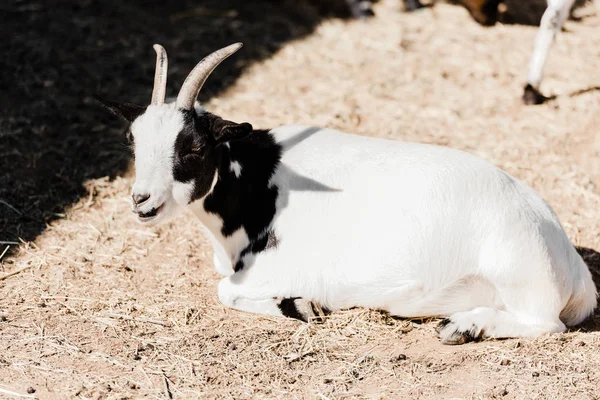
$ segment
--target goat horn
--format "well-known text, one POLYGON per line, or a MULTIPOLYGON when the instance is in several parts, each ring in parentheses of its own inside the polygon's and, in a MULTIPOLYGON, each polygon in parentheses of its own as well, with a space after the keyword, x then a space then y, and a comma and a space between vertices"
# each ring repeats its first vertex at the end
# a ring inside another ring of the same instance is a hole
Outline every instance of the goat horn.
POLYGON ((165 50, 162 46, 155 43, 153 47, 157 54, 155 75, 154 84, 151 103, 153 105, 160 105, 164 104, 166 93, 167 74, 168 62, 167 54, 165 50))
POLYGON ((191 110, 193 107, 198 94, 208 77, 219 64, 242 47, 242 43, 236 43, 216 51, 209 55, 199 62, 196 66, 190 73, 183 84, 177 98, 177 107, 186 110, 191 110))

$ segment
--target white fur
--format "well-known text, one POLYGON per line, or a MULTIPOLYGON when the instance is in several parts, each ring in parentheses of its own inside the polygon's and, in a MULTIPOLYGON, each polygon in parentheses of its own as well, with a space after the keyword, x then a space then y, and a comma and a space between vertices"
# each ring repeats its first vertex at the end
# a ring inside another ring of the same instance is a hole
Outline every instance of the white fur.
MULTIPOLYGON (((492 337, 531 336, 560 331, 585 319, 596 306, 596 290, 588 269, 569 241, 553 211, 533 190, 482 159, 454 149, 351 135, 331 130, 298 126, 284 126, 271 131, 283 149, 282 160, 270 182, 278 188, 277 212, 270 228, 278 238, 277 246, 256 255, 249 254, 244 259, 245 268, 235 273, 233 267, 250 240, 243 227, 227 238, 221 232, 223 222, 218 215, 206 212, 203 199, 192 202, 191 208, 208 231, 215 250, 214 263, 218 272, 226 276, 218 286, 219 299, 226 305, 240 310, 281 316, 276 298, 301 297, 333 310, 357 306, 387 310, 394 315, 406 317, 450 316, 450 322, 441 331, 442 341, 453 344, 455 331, 465 327, 492 337)), ((150 192, 153 207, 166 199, 169 209, 180 208, 190 196, 191 185, 173 182, 170 159, 174 141, 182 122, 170 105, 155 110, 151 108, 134 123, 137 179, 133 190, 150 192)), ((213 188, 219 178, 215 173, 213 188)))
POLYGON ((185 124, 181 115, 174 103, 160 106, 149 105, 145 113, 132 122, 131 131, 134 137, 136 180, 132 189, 132 195, 141 194, 150 194, 149 200, 138 206, 132 203, 132 208, 136 211, 145 213, 164 204, 161 212, 154 218, 149 221, 139 221, 146 224, 152 224, 162 221, 176 214, 187 206, 190 200, 194 184, 193 182, 184 183, 175 181, 173 174, 173 158, 175 142, 178 134, 185 124))
MULTIPOLYGON (((280 241, 277 248, 256 255, 250 266, 224 279, 219 286, 219 298, 228 306, 247 311, 280 315, 270 298, 303 296, 333 310, 359 306, 388 310, 394 315, 409 317, 459 315, 441 333, 449 344, 450 328, 474 324, 489 337, 530 336, 565 330, 565 324, 577 324, 590 314, 596 304, 596 291, 588 269, 571 244, 552 210, 533 190, 482 159, 453 149, 349 135, 334 131, 296 126, 285 126, 274 130, 277 139, 285 148, 281 165, 271 182, 279 188, 278 212, 272 227, 280 241)), ((220 236, 217 224, 211 225, 219 246, 228 251, 242 248, 249 242, 246 235, 220 236)))
POLYGON ((538 89, 542 81, 544 68, 552 45, 556 36, 562 27, 569 14, 575 0, 548 0, 548 6, 542 17, 539 30, 536 37, 534 49, 530 63, 527 79, 527 83, 538 89))
POLYGON ((230 170, 239 178, 241 175, 242 169, 241 164, 237 161, 231 161, 230 166, 230 170))

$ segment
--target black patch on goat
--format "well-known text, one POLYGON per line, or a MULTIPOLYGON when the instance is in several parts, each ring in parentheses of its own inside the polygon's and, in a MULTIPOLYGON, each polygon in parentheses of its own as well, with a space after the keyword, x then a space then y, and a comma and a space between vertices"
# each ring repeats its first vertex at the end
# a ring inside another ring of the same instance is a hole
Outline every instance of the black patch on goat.
POLYGON ((210 190, 218 164, 219 152, 214 141, 206 127, 206 121, 202 118, 196 115, 195 111, 188 111, 182 110, 184 121, 184 126, 178 134, 175 143, 173 165, 173 175, 175 180, 181 182, 186 182, 194 181, 194 186, 191 198, 192 201, 200 198, 206 195, 210 190))
POLYGON ((281 159, 281 147, 270 133, 264 130, 254 130, 247 138, 230 142, 230 146, 220 146, 220 158, 218 170, 219 178, 213 190, 204 201, 205 211, 219 215, 223 221, 222 234, 229 237, 240 228, 244 228, 249 238, 251 243, 259 239, 261 234, 267 229, 275 216, 278 193, 278 187, 268 184, 281 159), (237 177, 230 169, 231 161, 237 161, 242 167, 241 175, 237 177))
MULTIPOLYGON (((467 330, 460 330, 456 329, 449 337, 452 341, 451 344, 462 344, 470 342, 477 341, 481 339, 485 333, 483 329, 480 329, 478 334, 476 325, 472 324, 471 328, 467 330)), ((440 332, 450 324, 452 323, 452 319, 451 318, 446 318, 439 322, 436 328, 437 331, 440 332)))
MULTIPOLYGON (((268 229, 276 213, 276 203, 278 196, 278 188, 269 183, 280 162, 282 149, 273 136, 267 130, 251 130, 250 134, 246 135, 249 124, 236 124, 209 113, 184 112, 185 116, 184 127, 178 136, 175 145, 174 176, 178 181, 195 183, 191 201, 204 197, 204 210, 219 216, 223 220, 222 232, 223 236, 229 236, 242 227, 249 237, 249 244, 242 250, 234 267, 235 273, 245 268, 244 257, 250 253, 256 254, 278 246, 279 241, 275 233, 268 229), (230 166, 234 160, 241 165, 241 176, 236 176, 230 166), (212 191, 207 195, 216 171, 218 175, 218 179, 212 191), (223 142, 223 137, 233 138, 223 142)), ((282 298, 277 305, 284 316, 307 322, 311 315, 304 315, 297 307, 296 301, 302 298, 282 298)), ((319 309, 316 304, 309 303, 315 317, 319 309)))
POLYGON ((241 255, 239 259, 234 267, 234 272, 237 272, 243 269, 245 265, 243 260, 242 257, 241 255))
POLYGON ((330 310, 313 301, 309 301, 299 297, 291 297, 289 298, 275 298, 275 300, 279 300, 278 307, 284 316, 300 320, 306 322, 310 321, 317 322, 323 322, 325 317, 330 314, 330 310), (298 303, 305 303, 305 310, 301 312, 298 308, 298 303), (310 306, 310 309, 306 308, 310 306))
POLYGON ((295 300, 301 298, 297 297, 292 298, 283 298, 277 305, 280 310, 284 316, 291 318, 297 319, 302 321, 307 322, 306 317, 300 313, 296 306, 295 300))
POLYGON ((270 230, 252 243, 243 250, 242 257, 250 252, 256 254, 268 250, 272 248, 277 248, 278 240, 274 232, 270 230))
POLYGON ((116 115, 130 122, 132 122, 138 117, 146 111, 147 107, 134 104, 130 103, 122 103, 110 101, 101 97, 96 95, 95 99, 100 102, 103 106, 116 115))
POLYGON ((223 220, 222 233, 226 238, 242 227, 247 233, 250 243, 241 253, 233 270, 238 271, 244 268, 243 257, 251 252, 256 254, 270 246, 275 247, 278 241, 274 233, 269 231, 265 234, 275 215, 279 188, 268 183, 280 162, 282 149, 268 130, 253 130, 249 123, 237 124, 207 112, 197 114, 194 110, 188 111, 182 110, 184 118, 184 125, 177 137, 174 150, 173 171, 175 180, 182 182, 194 182, 194 186, 191 201, 197 200, 205 196, 204 203, 205 211, 219 216, 223 220), (241 175, 237 177, 230 167, 233 160, 241 165, 241 175), (216 172, 218 179, 211 193, 209 194, 216 172))
POLYGON ((537 105, 542 104, 551 98, 545 96, 530 84, 527 84, 524 89, 524 92, 522 98, 524 103, 528 105, 537 105))
POLYGON ((234 271, 237 272, 243 269, 245 265, 243 258, 250 253, 255 254, 277 247, 278 240, 274 232, 271 230, 265 234, 253 241, 244 248, 240 254, 239 259, 234 267, 234 271))

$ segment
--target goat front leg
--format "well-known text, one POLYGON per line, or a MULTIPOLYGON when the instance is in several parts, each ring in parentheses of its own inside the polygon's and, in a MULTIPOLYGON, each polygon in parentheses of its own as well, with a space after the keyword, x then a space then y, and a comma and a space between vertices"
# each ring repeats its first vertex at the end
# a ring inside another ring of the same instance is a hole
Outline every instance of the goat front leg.
POLYGON ((220 281, 218 287, 218 297, 222 304, 228 307, 241 311, 259 314, 275 316, 282 316, 297 319, 306 322, 314 320, 320 320, 330 312, 316 302, 300 297, 270 295, 264 290, 264 286, 258 287, 253 287, 252 284, 241 282, 235 274, 220 281))
POLYGON ((551 47, 558 32, 562 27, 570 12, 574 0, 549 0, 548 7, 542 17, 539 30, 536 37, 534 49, 530 63, 528 72, 527 83, 524 89, 523 98, 524 103, 529 105, 534 104, 541 104, 549 98, 540 93, 539 89, 543 76, 543 72, 551 47))

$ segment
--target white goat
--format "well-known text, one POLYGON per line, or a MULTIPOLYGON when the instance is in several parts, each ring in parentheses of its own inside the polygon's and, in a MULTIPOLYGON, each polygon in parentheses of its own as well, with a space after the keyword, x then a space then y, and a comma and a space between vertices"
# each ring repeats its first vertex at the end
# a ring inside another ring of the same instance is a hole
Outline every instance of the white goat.
POLYGON ((552 45, 557 34, 561 29, 564 23, 568 17, 575 0, 547 0, 548 6, 542 17, 536 39, 527 77, 527 83, 524 90, 523 101, 527 104, 541 104, 548 98, 541 94, 539 90, 542 81, 544 68, 552 45))
MULTIPOLYGON (((525 104, 540 104, 549 99, 538 91, 543 77, 543 71, 552 45, 557 34, 561 29, 569 15, 575 0, 547 0, 548 5, 542 17, 529 67, 526 83, 522 97, 525 104)), ((464 6, 478 23, 485 26, 492 26, 497 22, 498 14, 498 6, 505 0, 456 0, 456 2, 464 6)), ((370 6, 371 2, 367 0, 346 0, 352 14, 356 17, 364 17, 374 14, 370 6)), ((419 0, 404 0, 405 10, 413 11, 423 7, 419 0)), ((600 0, 595 0, 596 7, 600 9, 600 0)))
MULTIPOLYGON (((569 16, 575 0, 547 0, 547 8, 542 17, 536 38, 527 76, 527 80, 522 97, 525 104, 540 104, 549 98, 540 93, 539 88, 542 81, 544 68, 551 48, 556 36, 569 16)), ((495 24, 498 14, 498 5, 505 0, 458 0, 458 2, 465 6, 476 21, 483 25, 491 25, 495 24)))
POLYGON ((438 325, 442 343, 457 344, 481 338, 530 337, 566 330, 565 325, 580 324, 596 308, 596 290, 588 268, 569 241, 551 207, 530 188, 479 157, 448 148, 363 137, 315 127, 284 126, 271 130, 254 130, 250 124, 229 122, 204 110, 194 101, 207 77, 218 64, 242 46, 238 43, 212 53, 198 64, 185 81, 175 103, 165 104, 167 58, 164 49, 157 45, 157 71, 151 105, 147 107, 103 101, 114 112, 132 122, 130 135, 134 141, 136 180, 132 190, 133 210, 141 223, 149 225, 162 221, 189 206, 207 229, 214 244, 215 267, 225 278, 217 285, 220 302, 236 310, 308 320, 325 312, 357 306, 381 309, 399 317, 448 317, 438 325))

